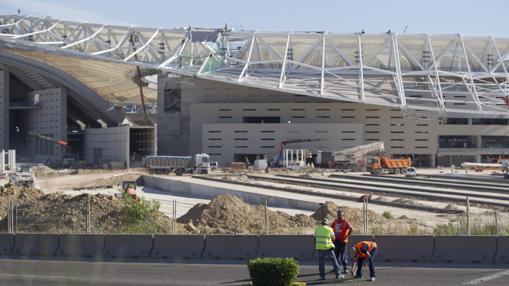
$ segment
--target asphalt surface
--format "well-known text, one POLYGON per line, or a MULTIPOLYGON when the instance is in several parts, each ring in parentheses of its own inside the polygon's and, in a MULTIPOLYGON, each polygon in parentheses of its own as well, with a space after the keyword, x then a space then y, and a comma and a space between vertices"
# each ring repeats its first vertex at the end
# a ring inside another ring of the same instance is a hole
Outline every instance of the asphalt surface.
MULTIPOLYGON (((61 261, 0 259, 0 285, 16 286, 21 285, 124 285, 250 285, 249 274, 244 263, 231 264, 205 263, 201 262, 167 263, 102 262, 61 261)), ((333 273, 328 273, 326 281, 318 281, 317 265, 301 265, 298 280, 305 282, 309 285, 340 285, 344 284, 367 285, 498 285, 508 285, 509 277, 509 265, 503 266, 499 265, 491 266, 458 266, 429 264, 409 267, 387 266, 377 267, 377 273, 376 282, 369 282, 365 279, 361 280, 347 279, 339 281, 335 280, 333 273)))

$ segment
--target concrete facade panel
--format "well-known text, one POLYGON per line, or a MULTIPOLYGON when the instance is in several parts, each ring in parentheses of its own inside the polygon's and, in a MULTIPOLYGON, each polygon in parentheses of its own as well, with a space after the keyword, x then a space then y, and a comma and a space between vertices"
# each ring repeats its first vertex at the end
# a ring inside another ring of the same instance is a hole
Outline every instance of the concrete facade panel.
MULTIPOLYGON (((30 132, 34 132, 58 140, 67 140, 67 90, 63 88, 51 88, 53 89, 36 90, 29 93, 29 103, 38 107, 28 112, 28 128, 30 132)), ((66 151, 61 145, 56 144, 33 137, 29 139, 30 152, 32 161, 45 163, 50 162, 57 162, 61 161, 66 151)))
POLYGON ((5 70, 0 70, 0 150, 5 150, 9 149, 9 100, 10 96, 9 81, 9 72, 5 70))
POLYGON ((89 128, 85 130, 85 158, 88 163, 95 164, 99 164, 111 161, 123 162, 128 165, 129 157, 129 133, 130 131, 129 126, 119 126, 121 127, 97 128, 89 128))

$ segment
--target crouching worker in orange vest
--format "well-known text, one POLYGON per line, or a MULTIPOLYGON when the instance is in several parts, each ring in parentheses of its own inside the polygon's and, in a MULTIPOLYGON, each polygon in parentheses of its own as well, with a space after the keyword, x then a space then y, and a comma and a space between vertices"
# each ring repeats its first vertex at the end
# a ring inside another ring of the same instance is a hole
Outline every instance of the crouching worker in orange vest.
POLYGON ((333 241, 335 237, 332 228, 328 224, 327 220, 323 220, 320 225, 316 227, 314 235, 315 235, 315 249, 318 253, 319 257, 319 267, 320 279, 323 280, 325 279, 325 256, 328 256, 331 261, 333 265, 334 271, 336 275, 336 279, 344 278, 344 275, 340 274, 339 267, 337 260, 334 253, 334 245, 333 241))
POLYGON ((377 243, 373 241, 361 241, 356 244, 352 247, 351 252, 353 257, 352 262, 352 268, 353 270, 354 259, 357 258, 357 270, 355 274, 355 278, 362 278, 362 266, 365 259, 369 259, 370 281, 375 281, 375 258, 377 254, 377 243))

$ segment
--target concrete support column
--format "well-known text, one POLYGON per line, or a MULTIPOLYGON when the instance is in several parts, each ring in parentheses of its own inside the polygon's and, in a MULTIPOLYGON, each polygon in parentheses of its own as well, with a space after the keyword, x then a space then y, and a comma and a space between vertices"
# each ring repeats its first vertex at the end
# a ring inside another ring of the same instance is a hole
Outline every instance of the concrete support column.
POLYGON ((5 172, 5 152, 3 149, 0 153, 0 172, 5 172))
POLYGON ((10 129, 9 122, 10 117, 9 108, 10 95, 9 78, 9 72, 5 70, 0 70, 0 149, 9 149, 9 127, 10 129))
POLYGON ((8 151, 8 166, 11 171, 16 169, 16 150, 12 150, 12 149, 8 151))

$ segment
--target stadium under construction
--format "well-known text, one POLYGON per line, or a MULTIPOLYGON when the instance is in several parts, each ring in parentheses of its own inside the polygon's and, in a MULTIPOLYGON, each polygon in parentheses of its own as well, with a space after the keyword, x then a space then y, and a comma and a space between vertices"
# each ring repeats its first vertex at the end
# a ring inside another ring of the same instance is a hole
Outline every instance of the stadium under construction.
POLYGON ((338 34, 321 31, 291 32, 236 31, 228 28, 208 29, 189 27, 170 29, 144 28, 84 23, 18 15, 7 15, 0 18, 0 149, 16 149, 18 160, 57 164, 70 154, 90 164, 118 163, 127 166, 138 165, 144 155, 157 154, 187 155, 204 152, 220 164, 279 153, 283 141, 302 140, 295 147, 328 153, 372 142, 383 141, 388 154, 394 157, 411 156, 415 165, 425 167, 458 165, 465 161, 487 162, 500 157, 509 157, 508 91, 509 77, 509 39, 485 36, 408 34, 372 34, 364 33, 338 34), (43 137, 68 143, 65 148, 43 137))

